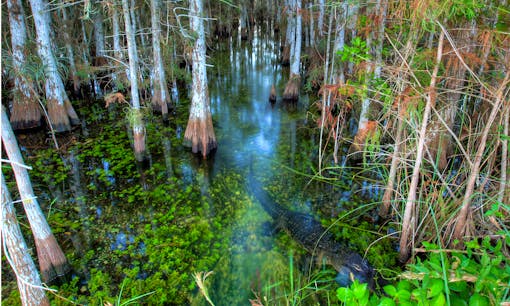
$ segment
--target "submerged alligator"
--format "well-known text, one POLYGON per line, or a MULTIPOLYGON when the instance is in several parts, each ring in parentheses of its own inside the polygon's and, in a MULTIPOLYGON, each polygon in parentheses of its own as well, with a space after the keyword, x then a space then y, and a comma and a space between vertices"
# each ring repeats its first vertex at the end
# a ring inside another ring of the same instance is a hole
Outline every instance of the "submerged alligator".
POLYGON ((322 226, 321 223, 308 214, 292 211, 274 202, 258 181, 251 174, 248 178, 248 185, 251 192, 261 204, 266 212, 275 220, 277 227, 283 230, 303 247, 306 251, 334 267, 337 272, 336 281, 342 286, 349 286, 352 282, 356 278, 359 282, 366 283, 373 289, 374 285, 374 269, 359 254, 351 250, 345 245, 340 243, 334 239, 333 235, 322 226))

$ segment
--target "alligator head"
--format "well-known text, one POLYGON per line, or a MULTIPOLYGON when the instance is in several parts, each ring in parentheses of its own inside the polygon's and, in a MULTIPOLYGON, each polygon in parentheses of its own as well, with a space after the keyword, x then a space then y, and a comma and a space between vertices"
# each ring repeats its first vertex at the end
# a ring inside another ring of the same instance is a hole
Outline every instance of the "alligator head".
POLYGON ((375 273, 373 269, 366 260, 362 258, 359 254, 355 253, 351 253, 345 259, 342 266, 338 268, 338 272, 337 276, 335 280, 340 286, 345 287, 349 286, 355 279, 359 282, 368 284, 369 288, 373 289, 374 285, 374 277, 375 273))

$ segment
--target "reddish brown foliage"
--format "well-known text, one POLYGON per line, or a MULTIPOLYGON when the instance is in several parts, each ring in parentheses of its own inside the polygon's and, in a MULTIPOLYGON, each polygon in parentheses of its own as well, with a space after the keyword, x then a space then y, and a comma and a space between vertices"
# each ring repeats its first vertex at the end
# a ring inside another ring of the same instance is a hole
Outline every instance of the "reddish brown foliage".
POLYGON ((107 108, 113 103, 117 103, 119 104, 124 103, 129 104, 122 93, 117 92, 115 93, 111 93, 106 96, 105 97, 105 108, 107 108))

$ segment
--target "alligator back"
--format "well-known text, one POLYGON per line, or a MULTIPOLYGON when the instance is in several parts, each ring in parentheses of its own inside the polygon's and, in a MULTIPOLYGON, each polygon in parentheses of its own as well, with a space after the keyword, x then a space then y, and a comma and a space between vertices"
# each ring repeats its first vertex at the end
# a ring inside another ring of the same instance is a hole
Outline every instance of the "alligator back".
POLYGON ((337 279, 342 279, 339 283, 343 285, 347 285, 352 281, 352 277, 356 278, 362 282, 368 282, 372 287, 373 268, 357 253, 351 250, 345 245, 336 241, 331 233, 321 225, 322 224, 310 215, 292 211, 274 202, 258 181, 251 174, 248 178, 248 185, 252 194, 254 194, 265 210, 276 222, 278 226, 286 232, 307 251, 333 266, 339 272, 337 279))
POLYGON ((272 218, 276 220, 282 216, 286 214, 287 209, 286 209, 272 200, 269 195, 262 187, 259 181, 255 179, 252 175, 249 175, 248 180, 248 186, 251 192, 257 199, 260 203, 264 209, 272 218))
POLYGON ((251 176, 248 179, 249 187, 266 212, 275 220, 279 228, 283 229, 287 233, 310 253, 325 251, 329 253, 343 253, 345 248, 334 239, 331 233, 324 228, 320 222, 310 215, 298 212, 292 211, 273 201, 268 193, 262 187, 259 181, 251 176))

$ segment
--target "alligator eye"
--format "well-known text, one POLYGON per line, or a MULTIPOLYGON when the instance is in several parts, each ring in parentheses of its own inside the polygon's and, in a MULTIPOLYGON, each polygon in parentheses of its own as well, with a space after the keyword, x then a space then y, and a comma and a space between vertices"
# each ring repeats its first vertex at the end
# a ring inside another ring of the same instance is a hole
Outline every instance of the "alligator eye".
POLYGON ((359 265, 355 264, 353 264, 353 268, 356 270, 361 272, 362 270, 362 269, 359 265))

